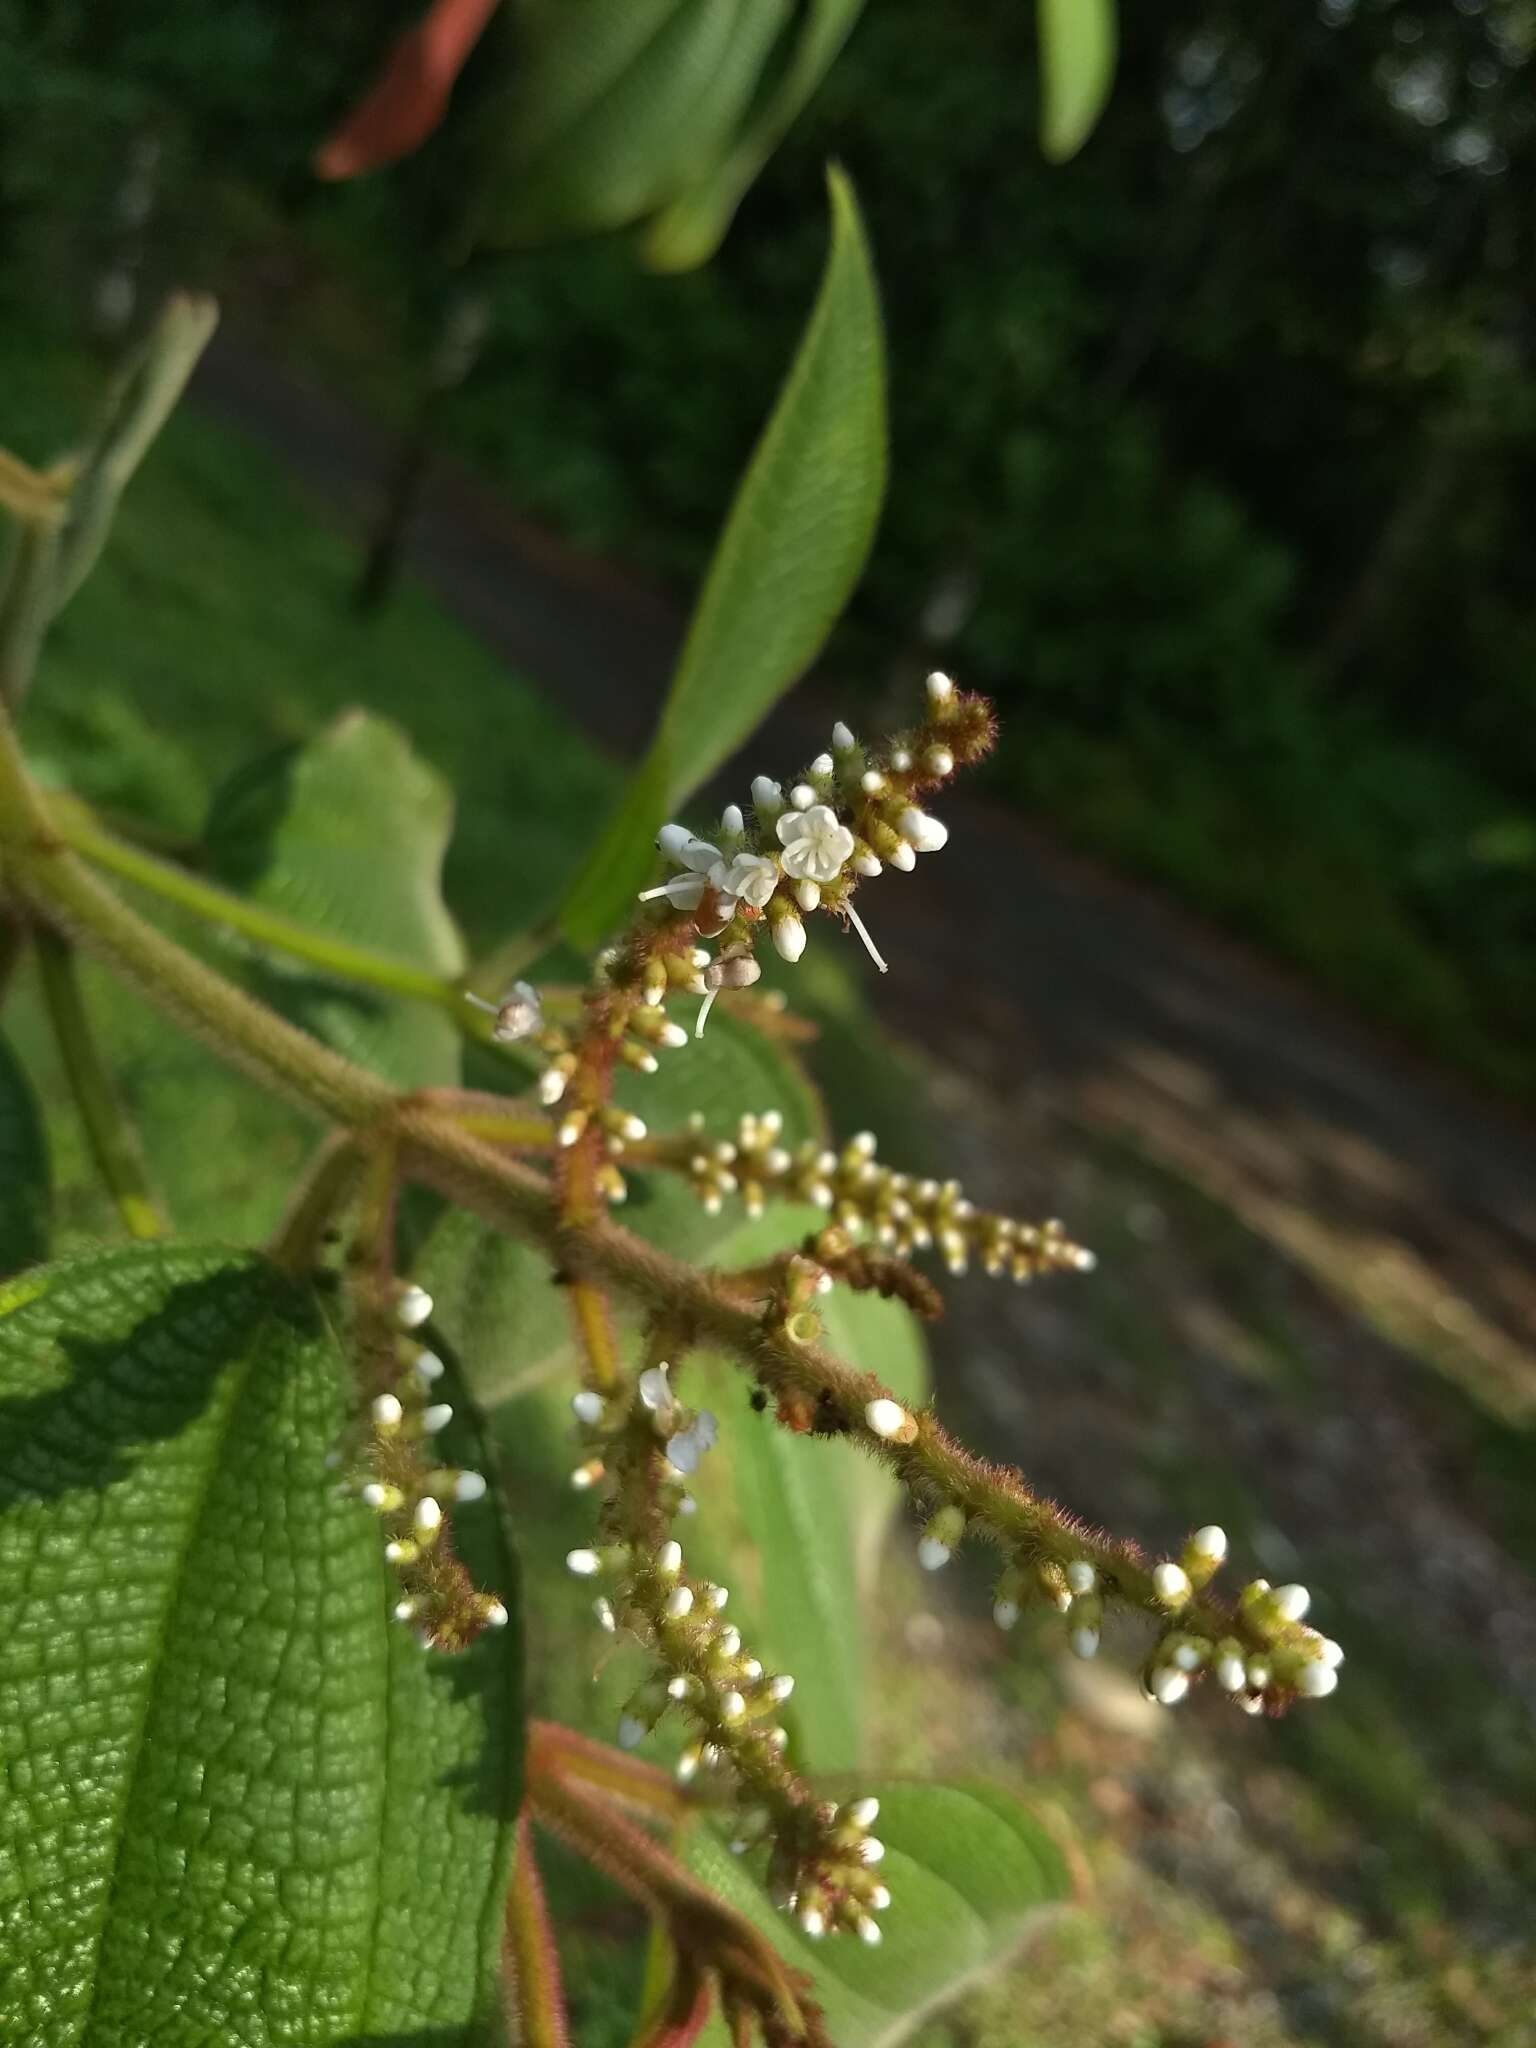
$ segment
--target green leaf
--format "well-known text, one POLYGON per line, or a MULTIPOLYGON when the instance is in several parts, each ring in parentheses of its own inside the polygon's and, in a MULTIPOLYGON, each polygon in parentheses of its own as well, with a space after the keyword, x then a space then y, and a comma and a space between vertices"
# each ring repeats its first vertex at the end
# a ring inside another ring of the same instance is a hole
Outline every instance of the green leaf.
POLYGON ((699 266, 717 251, 745 194, 838 55, 863 10, 865 0, 809 0, 795 46, 778 81, 722 161, 703 180, 677 195, 645 228, 641 241, 642 260, 660 272, 678 272, 699 266))
MULTIPOLYGON (((497 1632, 459 1660, 432 1656, 387 1617, 392 1596, 375 1520, 326 1463, 348 1419, 349 1373, 321 1304, 255 1258, 178 1245, 114 1251, 34 1270, 0 1289, 0 1773, 0 2005, 19 2042, 62 2048, 327 2046, 413 2040, 474 2048, 493 2039, 500 1924, 520 1782, 521 1706, 516 1629, 497 1632)), ((497 1553, 493 1570, 471 1549, 472 1567, 511 1604, 510 1565, 485 1509, 458 1517, 459 1537, 497 1553)))
MULTIPOLYGON (((854 1789, 880 1797, 879 1834, 888 1850, 882 1867, 893 1901, 881 1918, 884 1939, 876 1950, 848 1936, 813 1943, 769 1903, 761 1887, 706 1821, 692 1824, 681 1851, 693 1872, 763 1931, 794 1967, 807 1973, 836 2048, 889 2048, 909 2037, 929 2013, 1012 1955, 1046 1908, 1068 1895, 1067 1873, 1061 1851, 1024 1807, 993 1788, 912 1783, 864 1784, 854 1789)), ((716 2016, 700 2038, 701 2048, 723 2048, 727 2033, 716 2016)))
POLYGON ((1101 114, 1113 82, 1116 51, 1115 0, 1037 0, 1041 74, 1041 148, 1048 160, 1059 163, 1070 159, 1083 145, 1101 114))
POLYGON ((886 434, 883 347, 875 281, 852 187, 836 169, 828 175, 833 231, 824 275, 794 362, 734 499, 692 617, 652 748, 635 773, 631 789, 577 877, 561 913, 562 930, 578 946, 595 945, 619 917, 648 872, 655 832, 666 816, 717 769, 815 659, 857 581, 873 540, 886 478, 886 434))
POLYGON ((768 55, 792 12, 787 0, 525 0, 518 14, 516 62, 486 124, 498 164, 496 183, 483 209, 481 232, 498 244, 530 243, 621 228, 647 214, 705 171, 723 155, 753 96, 768 55))
MULTIPOLYGON (((452 825, 452 796, 439 775, 414 755, 405 736, 389 722, 356 709, 343 714, 314 741, 267 758, 233 778, 215 798, 206 834, 210 866, 217 880, 328 935, 377 948, 449 980, 464 969, 463 944, 439 894, 441 867, 452 825)), ((257 973, 266 997, 337 1049, 405 1087, 455 1086, 460 1075, 460 1040, 452 1019, 421 1003, 399 1001, 321 976, 313 969, 264 960, 257 973)))
POLYGON ((6 1039, 0 1035, 0 1276, 35 1263, 47 1257, 51 1200, 49 1155, 39 1108, 29 1080, 6 1039))

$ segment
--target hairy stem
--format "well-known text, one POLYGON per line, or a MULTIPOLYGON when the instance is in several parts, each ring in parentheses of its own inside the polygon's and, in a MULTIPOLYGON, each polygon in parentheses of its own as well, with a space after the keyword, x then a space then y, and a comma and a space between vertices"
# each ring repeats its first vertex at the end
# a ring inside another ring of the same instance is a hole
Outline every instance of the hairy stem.
POLYGON ((506 1907, 503 1967, 520 2048, 569 2048, 570 2038, 558 1949, 536 1858, 532 1828, 526 1810, 518 1819, 514 1867, 506 1907))
POLYGON ((204 920, 236 932, 262 946, 305 961, 338 979, 375 987, 401 997, 428 1002, 459 1017, 466 1006, 456 983, 383 953, 312 930, 296 920, 257 905, 108 833, 76 802, 55 805, 50 815, 58 838, 92 863, 204 920))
POLYGON ((139 1138, 101 1057, 83 1001, 72 947, 53 930, 42 926, 35 936, 42 992, 63 1066, 97 1167, 129 1235, 138 1240, 152 1240, 165 1235, 166 1223, 152 1190, 139 1138))

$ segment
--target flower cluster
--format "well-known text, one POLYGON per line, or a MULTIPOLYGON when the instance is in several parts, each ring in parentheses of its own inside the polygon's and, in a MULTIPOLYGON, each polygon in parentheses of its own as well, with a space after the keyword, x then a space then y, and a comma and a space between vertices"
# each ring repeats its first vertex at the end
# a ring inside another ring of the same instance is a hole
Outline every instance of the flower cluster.
POLYGON ((874 1916, 889 1900, 873 1871, 884 1851, 869 1830, 876 1808, 868 1799, 843 1806, 817 1801, 784 1761, 789 1736, 776 1717, 795 1688, 791 1674, 768 1672, 725 1616, 729 1589, 686 1572, 681 1544, 670 1536, 640 1542, 629 1526, 637 1481, 654 1529, 691 1504, 681 1485, 716 1439, 715 1417, 683 1406, 673 1388, 666 1360, 639 1373, 631 1402, 584 1389, 571 1402, 585 1449, 601 1452, 581 1468, 609 1481, 598 1544, 569 1552, 566 1565, 574 1575, 604 1583, 593 1610, 605 1632, 625 1631, 650 1653, 655 1667, 624 1704, 616 1735, 622 1748, 637 1747, 670 1710, 686 1716, 695 1733, 679 1755, 676 1774, 685 1784, 704 1773, 734 1787, 738 1809, 732 1846, 741 1854, 770 1839, 769 1889, 812 1937, 844 1927, 875 1943, 881 1934, 874 1916))
POLYGON ((950 678, 936 671, 927 680, 926 716, 914 730, 867 749, 842 722, 834 727, 831 751, 819 755, 789 788, 764 775, 753 779, 750 810, 728 805, 714 841, 701 838, 679 824, 663 827, 657 848, 680 871, 641 897, 692 913, 701 936, 721 937, 720 961, 748 956, 764 923, 781 958, 797 962, 806 945, 804 916, 824 908, 852 923, 879 969, 886 967, 851 900, 857 883, 889 868, 910 872, 918 856, 944 847, 948 829, 924 809, 919 799, 987 752, 995 735, 992 714, 984 699, 959 692, 950 678))
POLYGON ((435 1453, 434 1437, 453 1418, 450 1404, 431 1399, 444 1372, 442 1361, 411 1338, 431 1315, 433 1302, 421 1287, 407 1286, 399 1292, 395 1310, 398 1333, 392 1348, 398 1370, 393 1387, 374 1396, 369 1409, 370 1430, 363 1460, 368 1475, 357 1486, 363 1502, 380 1516, 385 1532, 385 1558, 396 1570, 400 1596, 393 1610, 396 1619, 413 1627, 424 1646, 449 1651, 466 1649, 485 1628, 505 1626, 508 1610, 496 1596, 478 1593, 452 1547, 444 1502, 467 1505, 483 1498, 488 1487, 482 1473, 446 1465, 435 1453))
MULTIPOLYGON (((1273 1588, 1262 1578, 1243 1588, 1234 1617, 1210 1613, 1198 1597, 1227 1556, 1227 1537, 1217 1524, 1200 1527, 1188 1540, 1180 1561, 1162 1560, 1150 1572, 1151 1603, 1166 1621, 1143 1667, 1143 1687, 1148 1698, 1169 1707, 1181 1701, 1204 1673, 1251 1715, 1289 1705, 1296 1698, 1323 1698, 1335 1691, 1343 1652, 1338 1644, 1303 1623, 1311 1602, 1307 1588, 1294 1584, 1273 1588)), ((994 1618, 1002 1629, 1013 1628, 1032 1589, 1065 1615, 1070 1649, 1079 1658, 1093 1658, 1099 1646, 1105 1592, 1117 1590, 1114 1571, 1080 1556, 1065 1563, 1036 1563, 1032 1572, 1017 1562, 1002 1574, 995 1592, 994 1618)), ((948 1547, 921 1560, 931 1567, 947 1560, 948 1547)), ((938 1516, 925 1533, 923 1548, 934 1542, 938 1516)), ((964 1519, 959 1517, 946 1535, 956 1542, 964 1519)))
POLYGON ((770 1199, 800 1202, 828 1211, 841 1230, 854 1241, 864 1238, 902 1258, 935 1247, 953 1274, 964 1274, 973 1259, 988 1273, 1024 1282, 1050 1271, 1092 1271, 1094 1254, 1071 1241, 1055 1219, 1036 1225, 976 1208, 963 1194, 959 1182, 914 1177, 876 1162, 877 1140, 871 1132, 858 1133, 836 1152, 810 1141, 792 1149, 782 1145, 782 1119, 777 1111, 742 1115, 734 1140, 701 1144, 702 1118, 677 1140, 655 1141, 644 1158, 682 1170, 706 1212, 717 1215, 729 1195, 739 1195, 748 1216, 759 1217, 770 1199))

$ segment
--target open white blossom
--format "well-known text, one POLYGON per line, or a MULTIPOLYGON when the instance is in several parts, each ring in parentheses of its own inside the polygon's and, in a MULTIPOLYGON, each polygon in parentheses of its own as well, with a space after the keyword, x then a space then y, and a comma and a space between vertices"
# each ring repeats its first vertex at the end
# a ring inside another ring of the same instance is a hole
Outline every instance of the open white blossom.
POLYGON ((854 835, 827 804, 814 804, 805 810, 785 813, 777 820, 776 831, 784 850, 782 864, 785 872, 796 880, 827 884, 835 880, 855 850, 854 835))
POLYGON ((728 862, 722 860, 710 873, 709 879, 721 897, 742 901, 760 910, 766 906, 779 881, 779 871, 775 862, 763 855, 742 852, 728 862))
POLYGON ((723 871, 724 865, 719 849, 708 842, 695 837, 680 825, 667 825, 658 836, 658 848, 668 858, 678 864, 683 871, 658 887, 640 893, 639 901, 646 901, 664 897, 680 910, 696 908, 708 888, 717 886, 714 871, 723 871))
POLYGON ((695 1473, 702 1458, 715 1444, 718 1434, 717 1418, 710 1410, 700 1410, 689 1427, 669 1437, 665 1445, 667 1459, 677 1471, 687 1474, 695 1473))

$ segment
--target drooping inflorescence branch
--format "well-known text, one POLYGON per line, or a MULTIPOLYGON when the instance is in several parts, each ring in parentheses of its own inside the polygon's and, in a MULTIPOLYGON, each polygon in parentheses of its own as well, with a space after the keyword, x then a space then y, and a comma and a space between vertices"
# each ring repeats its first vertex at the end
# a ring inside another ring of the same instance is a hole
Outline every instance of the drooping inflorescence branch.
POLYGON ((574 1397, 573 1408, 589 1458, 574 1475, 582 1485, 605 1482, 596 1546, 570 1552, 570 1571, 603 1585, 594 1609, 603 1629, 629 1634, 649 1652, 654 1668, 625 1704, 617 1734, 622 1747, 633 1748, 671 1711, 683 1715, 695 1731, 676 1768, 685 1784, 700 1774, 728 1785, 737 1803, 732 1845, 741 1853, 770 1841, 769 1890, 812 1938, 845 1927, 875 1944, 889 1894, 875 1870, 884 1850, 870 1829, 878 1808, 875 1801, 823 1802, 786 1760, 788 1737, 777 1716, 795 1688, 792 1675, 767 1671, 725 1615, 729 1589, 691 1574, 669 1524, 687 1501, 682 1483, 716 1439, 715 1417, 686 1409, 673 1391, 670 1362, 657 1358, 640 1372, 629 1404, 603 1400, 589 1389, 574 1397))

